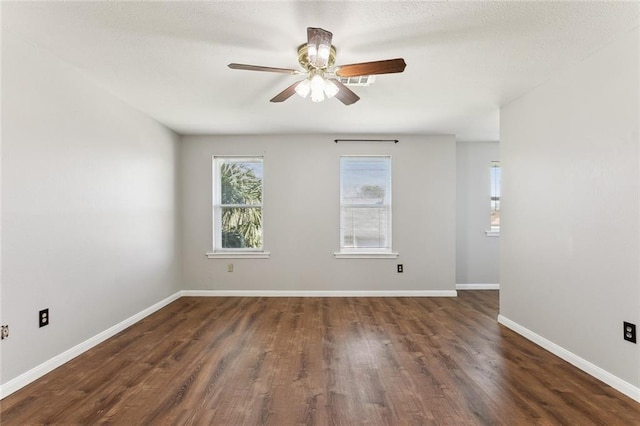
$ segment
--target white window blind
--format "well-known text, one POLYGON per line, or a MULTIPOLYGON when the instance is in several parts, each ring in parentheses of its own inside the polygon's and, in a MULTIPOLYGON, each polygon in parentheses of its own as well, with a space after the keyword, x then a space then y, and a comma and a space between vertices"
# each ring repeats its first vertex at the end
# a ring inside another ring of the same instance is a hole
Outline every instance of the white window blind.
POLYGON ((391 253, 391 247, 391 156, 342 156, 340 162, 340 248, 342 253, 391 253))

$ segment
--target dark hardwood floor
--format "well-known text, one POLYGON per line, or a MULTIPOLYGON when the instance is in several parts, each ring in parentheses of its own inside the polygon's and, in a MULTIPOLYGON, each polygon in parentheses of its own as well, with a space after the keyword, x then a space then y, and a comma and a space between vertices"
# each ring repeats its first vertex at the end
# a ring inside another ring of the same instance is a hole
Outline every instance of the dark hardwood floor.
POLYGON ((144 425, 150 424, 291 425, 297 424, 446 425, 640 425, 640 405, 497 323, 498 291, 462 291, 457 298, 182 298, 1 401, 0 421, 2 425, 58 423, 144 425))

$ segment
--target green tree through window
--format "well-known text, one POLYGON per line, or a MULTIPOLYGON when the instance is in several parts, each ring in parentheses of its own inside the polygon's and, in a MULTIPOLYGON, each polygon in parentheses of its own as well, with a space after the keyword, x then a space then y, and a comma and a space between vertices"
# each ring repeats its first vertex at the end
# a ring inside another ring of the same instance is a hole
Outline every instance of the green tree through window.
POLYGON ((220 234, 215 236, 218 241, 218 247, 224 249, 262 249, 263 242, 262 227, 262 203, 263 193, 262 170, 262 158, 226 158, 222 157, 216 159, 219 182, 218 200, 216 216, 220 227, 214 229, 220 234))

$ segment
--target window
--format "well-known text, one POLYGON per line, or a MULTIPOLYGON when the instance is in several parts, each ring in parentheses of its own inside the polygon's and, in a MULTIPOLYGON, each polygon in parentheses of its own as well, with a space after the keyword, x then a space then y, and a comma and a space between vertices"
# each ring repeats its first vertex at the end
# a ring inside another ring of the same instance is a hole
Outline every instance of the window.
POLYGON ((263 252, 263 157, 214 157, 213 166, 213 220, 214 254, 220 252, 241 254, 245 252, 263 252))
POLYGON ((490 193, 490 232, 496 234, 500 232, 500 204, 501 174, 500 163, 497 161, 492 161, 490 168, 490 186, 491 184, 490 193))
POLYGON ((352 253, 365 254, 392 254, 396 257, 391 251, 391 156, 343 156, 340 160, 340 254, 352 253))

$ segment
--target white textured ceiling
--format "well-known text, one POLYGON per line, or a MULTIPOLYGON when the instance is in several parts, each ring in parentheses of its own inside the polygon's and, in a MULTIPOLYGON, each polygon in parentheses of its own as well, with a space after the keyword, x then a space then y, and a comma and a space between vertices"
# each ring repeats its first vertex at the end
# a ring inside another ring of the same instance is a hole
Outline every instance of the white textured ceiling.
POLYGON ((48 2, 2 2, 2 31, 10 31, 81 70, 88 77, 129 104, 181 134, 368 133, 405 134, 456 134, 459 140, 499 140, 499 107, 595 52, 623 32, 638 26, 638 2, 491 2, 361 1, 311 2, 307 1, 109 2, 48 2), (354 105, 345 106, 335 99, 316 104, 295 95, 283 104, 269 103, 270 98, 301 77, 227 69, 227 63, 236 62, 276 67, 297 67, 297 47, 306 41, 306 26, 322 27, 333 32, 338 64, 403 57, 407 64, 405 73, 379 76, 373 86, 352 88, 362 99, 354 105))

